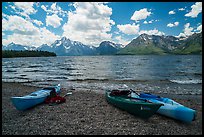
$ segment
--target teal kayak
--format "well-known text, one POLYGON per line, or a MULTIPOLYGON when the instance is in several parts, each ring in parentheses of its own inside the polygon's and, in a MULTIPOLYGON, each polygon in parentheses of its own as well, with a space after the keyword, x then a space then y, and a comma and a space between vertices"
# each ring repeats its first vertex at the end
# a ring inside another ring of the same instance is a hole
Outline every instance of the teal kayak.
POLYGON ((165 104, 159 108, 157 112, 158 113, 165 116, 181 121, 189 123, 190 122, 194 120, 195 120, 196 115, 196 111, 181 104, 171 99, 163 97, 158 96, 153 94, 147 93, 140 93, 138 97, 146 99, 152 102, 165 104))
POLYGON ((44 88, 40 90, 34 92, 28 95, 27 95, 20 97, 11 97, 11 100, 13 104, 16 108, 18 110, 22 111, 32 107, 38 104, 43 103, 48 96, 49 96, 51 91, 54 90, 58 93, 60 92, 60 84, 56 85, 58 86, 55 86, 44 88))
POLYGON ((128 90, 107 90, 105 94, 105 95, 107 102, 117 107, 130 113, 141 118, 146 119, 150 118, 152 115, 156 113, 156 111, 164 104, 158 103, 154 103, 150 102, 147 100, 143 99, 139 99, 131 98, 130 94, 129 96, 130 91, 128 90))

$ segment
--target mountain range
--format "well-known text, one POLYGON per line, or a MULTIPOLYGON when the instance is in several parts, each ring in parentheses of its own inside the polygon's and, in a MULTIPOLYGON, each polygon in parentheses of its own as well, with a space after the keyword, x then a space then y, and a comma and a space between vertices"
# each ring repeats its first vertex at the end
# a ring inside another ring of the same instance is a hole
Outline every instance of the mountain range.
POLYGON ((65 37, 63 37, 59 40, 57 40, 53 43, 50 45, 44 44, 36 48, 35 47, 20 45, 21 44, 10 43, 9 45, 5 46, 2 45, 2 49, 5 50, 37 50, 53 52, 57 54, 57 56, 71 56, 92 55, 134 55, 153 54, 157 54, 161 55, 166 54, 202 54, 202 32, 200 33, 196 33, 192 35, 187 38, 179 38, 172 36, 163 36, 142 34, 136 38, 131 41, 130 43, 125 46, 121 44, 116 44, 112 42, 108 41, 104 41, 100 43, 98 47, 95 47, 90 45, 86 45, 82 43, 77 41, 73 41, 65 37))
POLYGON ((36 50, 40 50, 45 51, 54 52, 59 56, 72 56, 89 55, 93 55, 97 54, 95 52, 95 47, 83 44, 83 43, 77 41, 73 41, 65 37, 63 37, 59 40, 56 40, 54 43, 49 46, 46 44, 44 44, 37 48, 36 50))
POLYGON ((200 33, 196 33, 192 35, 187 38, 179 38, 172 36, 161 36, 142 34, 135 39, 134 39, 116 54, 159 54, 161 55, 166 54, 202 54, 202 32, 200 33))
POLYGON ((2 44, 2 50, 16 50, 18 51, 23 50, 21 51, 28 50, 34 50, 37 48, 29 46, 25 46, 18 44, 16 44, 12 42, 13 43, 11 43, 6 46, 3 46, 2 44))

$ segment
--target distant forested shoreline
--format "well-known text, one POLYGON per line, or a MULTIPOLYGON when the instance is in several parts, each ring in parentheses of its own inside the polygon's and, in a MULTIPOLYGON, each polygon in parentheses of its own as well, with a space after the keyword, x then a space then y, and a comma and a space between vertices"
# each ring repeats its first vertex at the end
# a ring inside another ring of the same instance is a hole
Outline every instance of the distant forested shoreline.
POLYGON ((7 58, 22 57, 44 57, 55 56, 57 55, 53 52, 44 51, 32 50, 26 50, 24 51, 20 50, 22 51, 12 50, 3 50, 2 53, 2 58, 7 58))

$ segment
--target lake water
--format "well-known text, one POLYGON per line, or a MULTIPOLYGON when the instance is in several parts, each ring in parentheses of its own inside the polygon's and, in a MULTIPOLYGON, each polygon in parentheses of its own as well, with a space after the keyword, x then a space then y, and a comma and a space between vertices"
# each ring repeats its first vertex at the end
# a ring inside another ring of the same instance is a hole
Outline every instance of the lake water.
POLYGON ((151 55, 128 55, 124 56, 70 56, 48 57, 38 57, 16 58, 2 58, 2 81, 9 82, 21 82, 30 85, 43 87, 47 85, 53 85, 60 83, 64 88, 87 89, 85 90, 103 91, 107 89, 124 88, 140 89, 141 90, 177 94, 202 94, 202 55, 169 55, 165 56, 151 55))

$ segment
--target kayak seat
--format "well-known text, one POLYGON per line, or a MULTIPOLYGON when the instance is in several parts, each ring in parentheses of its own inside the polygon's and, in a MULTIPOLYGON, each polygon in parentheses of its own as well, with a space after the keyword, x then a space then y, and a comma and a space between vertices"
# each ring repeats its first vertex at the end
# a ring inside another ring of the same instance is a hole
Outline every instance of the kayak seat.
POLYGON ((166 98, 162 99, 165 101, 162 102, 173 105, 174 104, 173 101, 168 99, 169 98, 166 98))
POLYGON ((130 96, 133 98, 140 98, 140 96, 133 92, 132 91, 130 96))
POLYGON ((115 89, 111 91, 110 96, 117 96, 128 95, 132 92, 129 90, 119 90, 115 89))
POLYGON ((47 87, 45 88, 41 89, 43 90, 55 90, 55 88, 53 87, 47 87))
POLYGON ((37 94, 30 94, 30 96, 37 96, 37 94))

